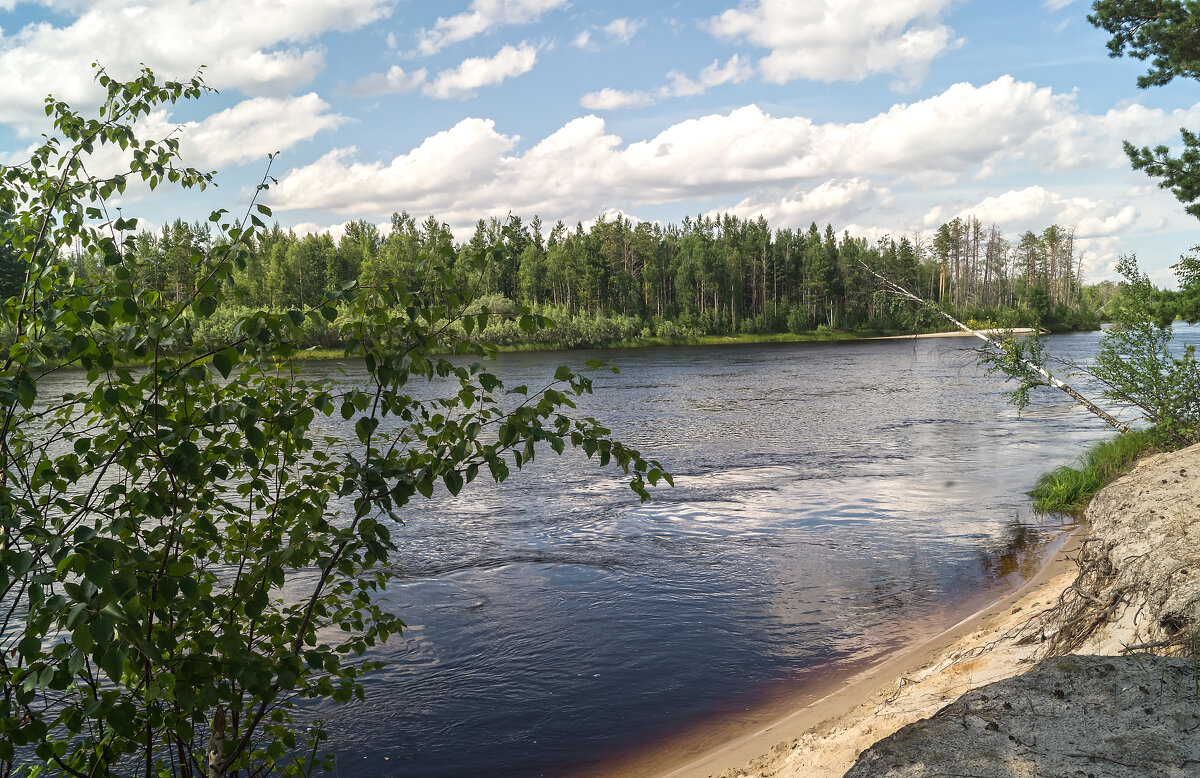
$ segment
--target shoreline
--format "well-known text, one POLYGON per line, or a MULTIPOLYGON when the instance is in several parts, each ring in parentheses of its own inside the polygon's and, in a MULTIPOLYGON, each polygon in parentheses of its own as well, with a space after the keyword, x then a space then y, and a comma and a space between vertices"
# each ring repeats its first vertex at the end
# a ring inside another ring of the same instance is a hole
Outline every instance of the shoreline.
MULTIPOLYGON (((894 340, 920 338, 965 337, 978 337, 975 333, 959 330, 955 331, 907 335, 877 336, 862 338, 859 340, 894 340)), ((998 329, 985 329, 974 331, 980 335, 992 336, 1003 333, 1021 335, 1034 334, 1034 328, 1026 328, 998 329)), ((1041 334, 1048 334, 1045 330, 1041 334)))
POLYGON ((1086 510, 1086 520, 1046 554, 1039 571, 1016 590, 946 630, 844 682, 843 687, 763 727, 687 760, 665 765, 650 775, 660 778, 842 778, 852 767, 854 775, 877 776, 898 774, 999 775, 991 768, 1018 760, 1028 774, 1086 774, 1099 759, 1131 768, 1120 773, 1148 777, 1200 759, 1163 746, 1188 741, 1184 720, 1200 720, 1196 699, 1194 627, 1200 622, 1200 570, 1200 443, 1183 449, 1148 455, 1096 494, 1086 510), (1188 691, 1162 697, 1162 676, 1144 665, 1139 653, 1186 657, 1177 667, 1188 691), (1154 706, 1130 705, 1124 692, 1158 686, 1160 699, 1154 706), (1109 713, 1096 717, 1102 700, 1109 713), (1135 751, 1146 758, 1126 763, 1135 751), (1121 738, 1112 738, 1112 726, 1120 728, 1121 738), (1061 708, 1062 718, 1047 712, 1061 708))
POLYGON ((799 772, 786 772, 813 778, 843 775, 860 751, 909 722, 931 714, 950 700, 939 696, 933 709, 915 708, 912 716, 884 724, 876 721, 880 706, 912 683, 912 677, 936 668, 963 651, 969 652, 996 638, 1057 597, 1074 576, 1075 565, 1067 555, 1074 553, 1088 525, 1084 524, 1066 531, 1047 547, 1034 573, 1012 590, 973 611, 950 626, 862 662, 862 666, 841 677, 809 687, 802 692, 714 724, 701 725, 666 741, 633 753, 598 770, 579 773, 586 776, 621 776, 625 778, 693 778, 783 775, 768 767, 768 763, 785 760, 799 746, 807 746, 814 760, 799 772))
MULTIPOLYGON (((518 353, 596 351, 659 348, 700 347, 718 347, 746 345, 816 343, 849 343, 936 338, 976 337, 973 333, 955 330, 942 332, 889 335, 857 335, 847 332, 832 332, 820 335, 809 333, 800 334, 782 333, 755 335, 706 335, 687 339, 651 338, 634 341, 618 341, 595 345, 573 346, 561 343, 539 344, 524 344, 498 347, 498 353, 518 353)), ((288 359, 294 362, 342 361, 350 358, 344 356, 339 348, 313 347, 299 350, 288 359)), ((1020 335, 1032 334, 1036 331, 1028 326, 1006 330, 990 329, 977 331, 987 335, 1005 332, 1020 335)), ((1072 332, 1082 332, 1088 330, 1073 330, 1072 332)))

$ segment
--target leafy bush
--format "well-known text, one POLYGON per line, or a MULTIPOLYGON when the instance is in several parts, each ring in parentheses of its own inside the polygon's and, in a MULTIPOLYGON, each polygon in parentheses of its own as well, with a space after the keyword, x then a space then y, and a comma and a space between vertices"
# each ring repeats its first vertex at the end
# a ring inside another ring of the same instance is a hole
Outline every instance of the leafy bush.
MULTIPOLYGON (((1160 302, 1158 293, 1138 267, 1134 256, 1119 259, 1118 268, 1125 280, 1115 326, 1106 331, 1093 365, 1085 370, 1102 384, 1104 398, 1139 408, 1148 422, 1181 444, 1200 443, 1200 367, 1197 363, 1194 346, 1187 346, 1181 353, 1171 349, 1172 333, 1170 323, 1162 321, 1158 314, 1160 302)), ((1181 282, 1187 289, 1187 279, 1181 278, 1181 282)))

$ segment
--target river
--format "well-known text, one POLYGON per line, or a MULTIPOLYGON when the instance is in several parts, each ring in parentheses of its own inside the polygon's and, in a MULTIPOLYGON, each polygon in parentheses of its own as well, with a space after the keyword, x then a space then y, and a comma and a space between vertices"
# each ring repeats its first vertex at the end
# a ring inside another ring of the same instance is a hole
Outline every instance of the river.
MULTIPOLYGON (((1107 431, 1061 393, 1042 393, 1022 417, 1005 402, 1003 382, 975 365, 972 339, 937 339, 500 355, 494 371, 513 386, 550 375, 557 364, 597 357, 618 362, 621 374, 597 376, 596 393, 580 409, 611 427, 617 437, 665 463, 678 487, 655 489, 652 501, 640 505, 614 469, 602 470, 579 454, 545 455, 501 486, 479 479, 460 496, 410 504, 398 536, 403 577, 386 599, 409 626, 376 654, 392 664, 367 679, 367 702, 311 710, 327 720, 341 776, 567 775, 695 725, 826 680, 952 622, 1017 583, 1063 526, 1033 515, 1025 493, 1041 472, 1068 461, 1107 431)), ((1052 337, 1052 352, 1081 359, 1094 352, 1099 332, 1052 337)), ((1200 342, 1199 328, 1180 327, 1181 341, 1200 342)), ((329 363, 306 371, 329 372, 329 363)))

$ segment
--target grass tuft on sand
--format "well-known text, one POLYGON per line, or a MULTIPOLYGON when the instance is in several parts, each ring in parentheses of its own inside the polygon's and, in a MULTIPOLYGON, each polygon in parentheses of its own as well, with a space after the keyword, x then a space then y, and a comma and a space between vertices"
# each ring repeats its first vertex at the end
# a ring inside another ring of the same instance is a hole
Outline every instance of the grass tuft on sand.
POLYGON ((1063 513, 1078 516, 1084 511, 1096 492, 1129 470, 1138 458, 1148 453, 1175 448, 1166 444, 1163 435, 1152 429, 1133 430, 1099 442, 1083 453, 1073 465, 1064 465, 1042 475, 1030 493, 1035 511, 1045 513, 1063 513))

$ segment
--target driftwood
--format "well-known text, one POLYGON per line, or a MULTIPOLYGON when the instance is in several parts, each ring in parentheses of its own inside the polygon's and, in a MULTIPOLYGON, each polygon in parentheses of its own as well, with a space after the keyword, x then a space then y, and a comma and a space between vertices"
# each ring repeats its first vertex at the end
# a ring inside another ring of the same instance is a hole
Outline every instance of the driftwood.
MULTIPOLYGON (((1129 425, 1120 421, 1048 371, 1043 366, 1021 358, 1021 363, 1042 377, 1044 385, 1057 389, 1065 393, 1111 427, 1122 433, 1128 432, 1129 425)), ((961 330, 983 340, 989 348, 998 353, 1004 353, 1003 344, 985 333, 969 327, 927 300, 918 296, 873 270, 864 263, 861 264, 866 270, 885 284, 891 291, 916 302, 932 310, 952 323, 961 330)))

